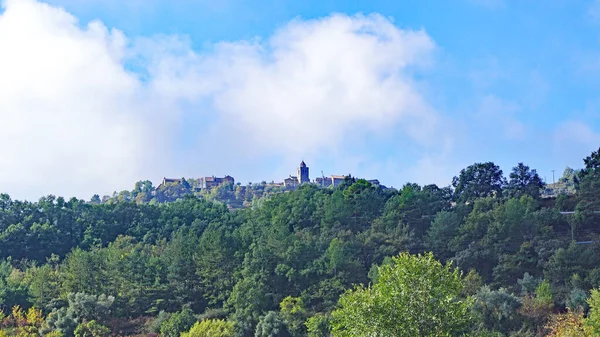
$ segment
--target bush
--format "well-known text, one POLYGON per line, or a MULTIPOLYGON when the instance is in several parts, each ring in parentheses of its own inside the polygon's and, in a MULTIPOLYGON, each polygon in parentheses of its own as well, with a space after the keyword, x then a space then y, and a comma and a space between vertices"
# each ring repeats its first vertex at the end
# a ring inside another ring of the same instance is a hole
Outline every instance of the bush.
POLYGON ((234 327, 232 323, 224 320, 216 319, 208 319, 201 322, 196 322, 189 332, 181 334, 181 337, 234 337, 234 327))
POLYGON ((255 337, 289 337, 290 335, 283 320, 281 318, 278 313, 272 311, 268 313, 262 317, 257 325, 255 332, 255 337))
POLYGON ((307 320, 305 324, 307 328, 308 332, 308 337, 328 337, 330 334, 330 319, 328 315, 320 314, 320 313, 311 317, 307 320))
POLYGON ((181 333, 188 331, 192 327, 196 321, 195 317, 190 309, 187 308, 179 312, 174 313, 166 320, 161 324, 160 333, 162 337, 180 337, 181 333))
POLYGON ((75 330, 75 337, 107 337, 110 332, 108 328, 98 323, 94 320, 88 322, 79 324, 75 330))
POLYGON ((164 322, 170 318, 172 314, 168 313, 163 310, 161 310, 156 318, 152 320, 148 326, 148 330, 153 333, 160 333, 161 327, 163 323, 164 322))

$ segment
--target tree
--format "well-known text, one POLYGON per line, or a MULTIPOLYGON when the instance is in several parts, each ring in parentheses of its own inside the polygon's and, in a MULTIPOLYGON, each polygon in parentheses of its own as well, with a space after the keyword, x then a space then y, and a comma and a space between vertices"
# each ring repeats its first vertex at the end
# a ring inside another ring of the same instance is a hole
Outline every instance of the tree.
POLYGON ((476 300, 473 308, 482 323, 484 328, 490 329, 508 334, 509 332, 518 328, 520 324, 520 319, 517 310, 521 304, 519 298, 509 293, 504 289, 492 290, 487 286, 483 286, 475 296, 476 300))
POLYGON ((600 335, 600 291, 597 289, 591 289, 590 296, 587 301, 590 307, 589 314, 588 312, 588 317, 584 320, 584 324, 587 329, 591 332, 594 337, 600 335))
POLYGON ((281 301, 280 306, 280 315, 284 320, 292 336, 306 336, 304 323, 306 320, 306 311, 302 299, 298 297, 294 297, 288 296, 281 301))
POLYGON ((53 310, 46 319, 47 327, 53 330, 58 330, 65 336, 72 336, 78 329, 81 336, 94 336, 89 334, 90 329, 99 333, 103 330, 101 324, 95 322, 105 320, 110 312, 110 308, 114 301, 114 297, 102 295, 98 296, 81 293, 68 293, 68 306, 53 310), (84 325, 80 325, 81 323, 90 322, 95 321, 91 326, 84 325))
POLYGON ((91 198, 89 202, 93 204, 100 204, 101 202, 100 196, 98 194, 94 194, 91 198))
POLYGON ((455 200, 462 202, 471 202, 478 198, 493 196, 501 196, 502 189, 506 183, 502 170, 492 162, 476 163, 462 170, 458 177, 454 177, 452 184, 454 188, 455 200))
POLYGON ((544 188, 544 183, 537 173, 535 169, 532 170, 527 166, 522 163, 518 163, 518 165, 514 167, 509 175, 510 179, 507 186, 507 190, 510 197, 519 198, 523 195, 529 195, 534 198, 538 198, 540 194, 540 189, 544 188))
POLYGON ((575 170, 567 166, 563 172, 562 176, 558 179, 558 182, 564 184, 568 187, 575 187, 579 182, 579 178, 581 177, 577 176, 581 173, 581 170, 575 170))
POLYGON ((590 156, 586 157, 584 160, 585 167, 580 173, 580 177, 583 178, 589 174, 593 174, 600 173, 600 147, 597 151, 593 151, 590 156))
POLYGON ((256 328, 254 337, 289 337, 290 335, 284 322, 281 318, 278 313, 271 311, 261 318, 256 328))
POLYGON ((318 313, 307 320, 305 324, 307 328, 308 333, 307 337, 326 337, 330 336, 330 328, 331 324, 329 315, 318 313))
POLYGON ((166 337, 180 337, 180 334, 189 330, 193 326, 196 321, 196 319, 190 309, 186 308, 181 311, 173 314, 166 320, 162 323, 160 328, 161 336, 166 337))
POLYGON ((535 297, 527 296, 522 300, 522 305, 519 311, 522 315, 528 318, 525 325, 529 330, 534 331, 539 335, 542 335, 546 329, 546 327, 552 313, 554 306, 554 302, 550 284, 547 280, 543 280, 538 286, 535 291, 535 297))
POLYGON ((420 238, 425 235, 430 226, 431 222, 439 211, 449 208, 452 195, 452 191, 449 187, 441 189, 435 185, 429 185, 421 187, 417 184, 408 183, 397 194, 388 200, 384 208, 384 212, 381 218, 383 224, 397 226, 399 221, 409 226, 410 230, 413 231, 416 237, 420 238))
POLYGON ((88 322, 82 323, 78 325, 74 332, 75 337, 106 337, 109 335, 110 331, 108 328, 100 324, 94 320, 88 322))
POLYGON ((196 322, 189 331, 181 334, 181 337, 234 337, 234 328, 232 323, 224 320, 218 319, 207 319, 200 322, 196 322))
POLYGON ((425 240, 426 247, 431 250, 436 252, 436 256, 446 259, 451 257, 451 253, 449 248, 449 244, 453 237, 457 235, 460 226, 463 219, 461 217, 457 212, 445 211, 440 211, 435 217, 427 233, 425 240))
POLYGON ((593 337, 589 329, 584 326, 584 315, 583 310, 579 309, 575 311, 569 309, 567 313, 552 315, 549 324, 545 327, 549 332, 547 337, 570 337, 574 336, 583 337, 593 337))
POLYGON ((458 269, 453 269, 450 264, 443 265, 435 260, 432 253, 421 255, 411 255, 406 252, 392 258, 391 264, 380 267, 378 281, 371 287, 360 286, 342 295, 338 303, 339 308, 332 313, 332 330, 333 336, 345 337, 390 336, 454 336, 466 331, 471 323, 470 308, 473 302, 471 298, 465 298, 460 295, 463 289, 462 274, 458 269))
POLYGON ((573 221, 575 225, 582 227, 579 229, 595 228, 600 218, 600 170, 590 173, 581 179, 577 196, 578 202, 576 206, 576 215, 573 221))

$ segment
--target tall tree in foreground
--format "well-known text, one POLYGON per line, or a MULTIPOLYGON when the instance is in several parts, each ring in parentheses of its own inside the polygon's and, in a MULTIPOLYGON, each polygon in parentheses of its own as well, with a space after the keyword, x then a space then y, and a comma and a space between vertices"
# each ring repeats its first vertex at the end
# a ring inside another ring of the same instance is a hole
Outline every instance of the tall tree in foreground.
POLYGON ((402 252, 399 256, 392 258, 392 263, 379 267, 379 277, 373 286, 366 288, 361 286, 342 295, 339 301, 339 308, 332 313, 332 336, 340 337, 397 336, 401 337, 450 336, 459 335, 467 330, 471 321, 470 308, 473 302, 471 298, 465 298, 460 295, 463 289, 462 275, 457 269, 453 269, 450 264, 443 265, 433 257, 432 253, 421 255, 412 255, 402 252))

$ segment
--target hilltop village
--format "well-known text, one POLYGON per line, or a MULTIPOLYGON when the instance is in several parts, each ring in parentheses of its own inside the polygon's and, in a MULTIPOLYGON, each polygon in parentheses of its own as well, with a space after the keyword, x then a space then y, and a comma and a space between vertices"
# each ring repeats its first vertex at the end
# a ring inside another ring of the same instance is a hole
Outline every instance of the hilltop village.
MULTIPOLYGON (((343 182, 345 178, 351 175, 332 175, 327 177, 323 175, 311 181, 310 176, 309 168, 303 160, 297 169, 297 175, 294 176, 290 175, 279 182, 263 183, 270 187, 282 187, 288 189, 294 189, 303 184, 307 184, 309 183, 316 184, 322 187, 327 187, 331 186, 336 187, 343 182)), ((198 190, 208 190, 223 185, 235 185, 235 179, 231 176, 227 175, 223 177, 208 176, 197 179, 196 185, 198 190)), ((182 184, 184 179, 174 178, 168 178, 164 177, 161 183, 157 188, 158 189, 162 186, 166 186, 169 184, 182 184)), ((376 179, 366 180, 373 185, 380 185, 380 181, 376 179)))
MULTIPOLYGON (((305 184, 313 184, 325 188, 338 186, 346 179, 353 178, 349 175, 336 175, 324 176, 321 172, 321 176, 311 180, 309 168, 303 160, 297 168, 296 175, 290 175, 278 182, 273 181, 269 182, 264 181, 260 183, 249 183, 245 185, 235 181, 234 177, 227 175, 222 177, 208 176, 197 178, 170 178, 164 177, 158 186, 154 186, 150 180, 136 182, 133 190, 129 191, 114 192, 112 196, 101 197, 95 194, 89 202, 93 203, 107 203, 123 201, 132 201, 138 203, 159 203, 175 201, 190 195, 213 201, 224 203, 230 208, 244 208, 260 202, 262 198, 283 192, 292 191, 305 184)), ((373 185, 386 189, 377 179, 366 180, 373 185)))
MULTIPOLYGON (((171 202, 192 195, 200 198, 225 204, 231 209, 248 207, 259 203, 264 198, 279 193, 292 191, 305 184, 311 184, 324 188, 337 187, 347 179, 352 179, 351 175, 335 175, 325 176, 321 171, 321 175, 311 180, 309 167, 303 160, 297 168, 295 175, 291 175, 278 181, 241 184, 235 181, 234 177, 227 175, 222 177, 208 176, 197 178, 170 178, 164 177, 157 187, 149 180, 137 182, 131 191, 126 190, 102 197, 95 195, 89 202, 96 203, 130 201, 138 203, 158 203, 171 202)), ((541 192, 541 199, 554 199, 560 194, 573 195, 577 178, 577 171, 567 167, 563 175, 555 184, 548 184, 541 192)), ((377 179, 366 180, 373 185, 386 189, 377 179)))

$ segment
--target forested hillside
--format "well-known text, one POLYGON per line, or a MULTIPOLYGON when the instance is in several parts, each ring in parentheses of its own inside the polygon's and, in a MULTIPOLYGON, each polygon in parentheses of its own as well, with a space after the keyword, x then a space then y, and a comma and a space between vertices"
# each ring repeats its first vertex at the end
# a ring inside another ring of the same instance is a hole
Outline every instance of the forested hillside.
MULTIPOLYGON (((351 322, 343 312, 351 298, 356 309, 366 300, 360 291, 377 293, 386 298, 385 286, 395 270, 408 270, 407 275, 427 275, 429 268, 450 275, 457 266, 456 276, 448 276, 435 293, 458 295, 465 324, 451 328, 473 336, 559 336, 560 326, 568 317, 575 327, 600 325, 590 290, 600 287, 600 150, 584 160, 585 167, 579 174, 576 194, 551 201, 540 199, 543 183, 535 171, 520 163, 511 170, 506 180, 500 168, 492 163, 480 163, 467 167, 456 176, 451 187, 407 185, 397 192, 349 178, 336 189, 307 184, 294 191, 274 194, 247 208, 229 211, 226 205, 189 195, 173 202, 153 203, 129 201, 91 202, 47 196, 34 203, 13 200, 7 195, 0 195, 0 296, 2 336, 155 336, 225 336, 349 336, 351 322), (415 262, 401 252, 434 254, 415 262), (347 294, 338 304, 340 296, 357 285, 374 287, 347 294), (453 263, 446 270, 436 262, 453 263), (559 211, 576 211, 566 215, 559 211)), ((422 336, 445 335, 434 328, 422 336)), ((381 335, 411 336, 410 332, 381 335)), ((406 298, 406 309, 415 302, 406 298)), ((435 304, 432 312, 447 305, 435 304)), ((412 316, 403 313, 406 323, 412 316)))

